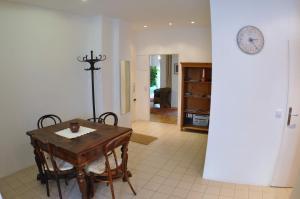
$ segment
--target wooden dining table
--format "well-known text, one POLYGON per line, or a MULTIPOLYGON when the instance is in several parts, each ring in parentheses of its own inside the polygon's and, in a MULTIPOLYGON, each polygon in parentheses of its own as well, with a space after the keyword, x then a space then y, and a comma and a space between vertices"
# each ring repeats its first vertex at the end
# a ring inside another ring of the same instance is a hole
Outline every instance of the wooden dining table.
MULTIPOLYGON (((76 176, 81 193, 83 199, 89 198, 87 178, 87 175, 85 171, 85 167, 90 163, 102 156, 102 148, 107 142, 116 137, 131 131, 133 129, 121 127, 96 123, 81 119, 74 119, 69 121, 43 128, 30 131, 26 133, 30 138, 31 144, 35 149, 35 145, 33 144, 37 141, 41 143, 48 143, 52 144, 56 147, 55 154, 52 154, 57 157, 74 165, 76 172, 76 176), (69 139, 56 134, 56 132, 69 128, 69 124, 72 122, 78 122, 80 126, 95 129, 95 131, 89 133, 75 138, 69 139)), ((36 156, 36 162, 39 169, 39 176, 43 176, 41 166, 38 161, 36 156)), ((34 153, 36 154, 36 152, 34 149, 34 153)))

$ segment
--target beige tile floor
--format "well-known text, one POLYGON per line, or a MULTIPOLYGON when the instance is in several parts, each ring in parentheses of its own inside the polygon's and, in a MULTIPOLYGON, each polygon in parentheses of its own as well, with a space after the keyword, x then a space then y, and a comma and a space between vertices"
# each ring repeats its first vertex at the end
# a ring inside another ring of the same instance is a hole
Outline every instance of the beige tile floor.
MULTIPOLYGON (((133 175, 131 180, 136 190, 138 195, 134 196, 131 192, 127 184, 120 181, 114 181, 116 195, 118 199, 127 199, 131 198, 142 199, 207 199, 288 199, 292 189, 282 189, 234 184, 205 180, 201 178, 203 170, 207 137, 206 135, 192 133, 180 132, 175 125, 149 122, 138 122, 133 125, 134 132, 157 136, 159 139, 147 146, 134 143, 130 143, 129 152, 129 167, 133 175)), ((46 195, 46 189, 35 180, 37 170, 34 166, 18 172, 10 176, 0 179, 0 191, 4 195, 4 199, 39 199, 48 198, 46 195)), ((80 193, 76 181, 72 180, 67 187, 62 181, 63 193, 63 199, 80 199, 80 193)), ((109 189, 104 183, 97 186, 95 198, 111 198, 109 189)), ((51 181, 50 188, 51 198, 58 198, 58 194, 56 184, 51 181)))

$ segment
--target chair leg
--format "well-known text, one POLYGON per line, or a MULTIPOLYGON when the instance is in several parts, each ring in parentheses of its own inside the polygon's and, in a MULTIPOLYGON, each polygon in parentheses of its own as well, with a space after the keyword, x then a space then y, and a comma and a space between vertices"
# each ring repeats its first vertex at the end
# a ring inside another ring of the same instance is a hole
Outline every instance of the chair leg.
POLYGON ((137 195, 129 179, 128 175, 128 171, 126 171, 125 173, 124 171, 124 176, 129 185, 131 189, 135 196, 136 195, 137 195))
POLYGON ((110 168, 108 171, 109 182, 112 196, 112 199, 115 199, 114 189, 113 184, 112 174, 110 168))
POLYGON ((87 177, 88 179, 88 185, 89 189, 88 194, 89 192, 89 197, 92 198, 94 197, 95 190, 94 187, 94 178, 92 173, 91 175, 87 177))
POLYGON ((62 199, 62 194, 60 184, 59 179, 57 176, 56 179, 59 195, 60 199, 62 199))
POLYGON ((68 186, 68 178, 66 176, 65 181, 65 185, 68 186))
POLYGON ((46 173, 44 176, 45 177, 45 181, 47 193, 47 196, 50 197, 50 193, 49 186, 48 177, 46 173))

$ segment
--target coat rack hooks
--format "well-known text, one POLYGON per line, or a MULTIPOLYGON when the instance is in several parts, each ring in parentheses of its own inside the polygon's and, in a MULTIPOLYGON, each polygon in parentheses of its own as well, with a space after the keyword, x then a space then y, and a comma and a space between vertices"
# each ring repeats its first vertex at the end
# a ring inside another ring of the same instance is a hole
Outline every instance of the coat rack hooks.
POLYGON ((106 55, 99 55, 95 57, 93 51, 91 51, 91 55, 89 59, 87 54, 83 57, 77 57, 77 60, 82 63, 89 63, 90 65, 90 67, 89 68, 85 68, 84 70, 89 71, 91 71, 92 90, 92 96, 93 114, 93 121, 96 122, 96 116, 95 103, 95 99, 94 82, 94 72, 95 70, 99 70, 102 68, 98 67, 99 68, 95 67, 95 64, 98 62, 105 61, 106 59, 106 55))

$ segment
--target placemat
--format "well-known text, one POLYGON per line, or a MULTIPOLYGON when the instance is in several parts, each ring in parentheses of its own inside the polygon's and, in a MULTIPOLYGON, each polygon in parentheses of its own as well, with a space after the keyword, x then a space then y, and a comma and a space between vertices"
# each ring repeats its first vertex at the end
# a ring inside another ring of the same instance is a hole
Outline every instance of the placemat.
POLYGON ((80 127, 80 128, 78 132, 77 133, 73 133, 69 128, 64 129, 60 131, 54 133, 56 134, 63 137, 70 139, 78 137, 95 131, 96 129, 89 128, 81 126, 80 127))

